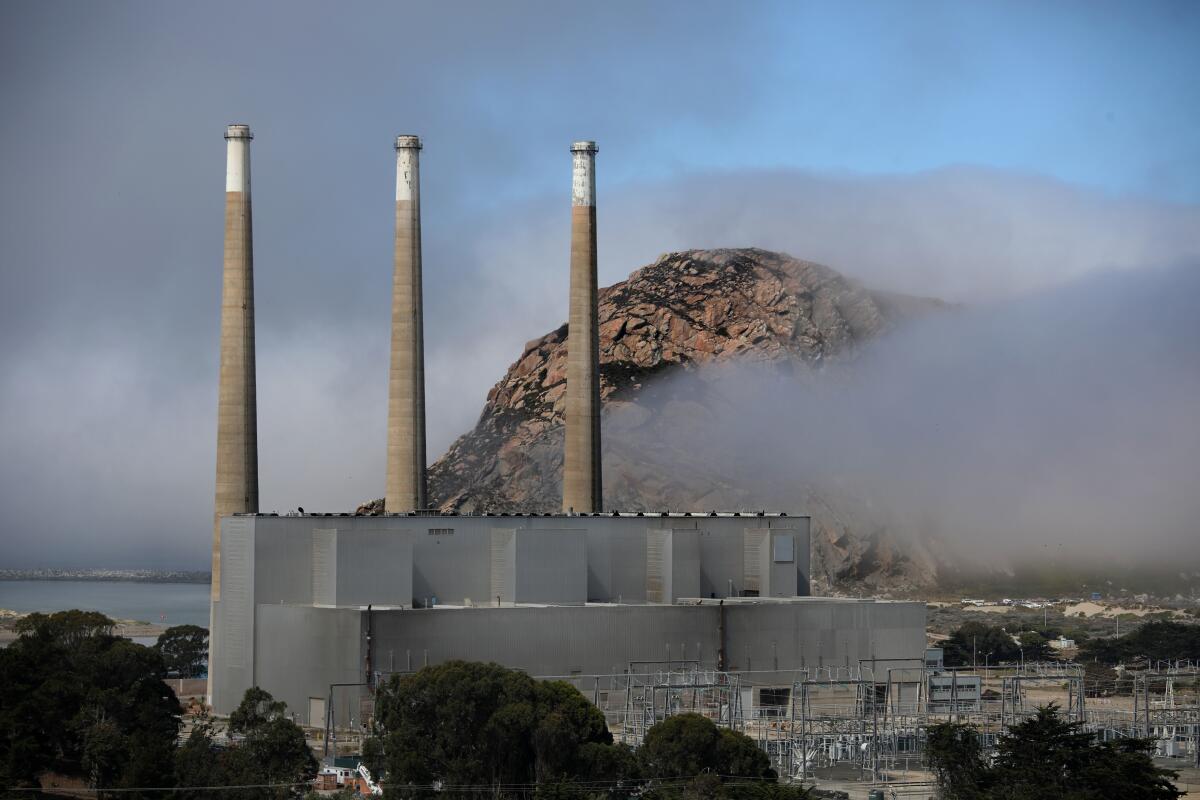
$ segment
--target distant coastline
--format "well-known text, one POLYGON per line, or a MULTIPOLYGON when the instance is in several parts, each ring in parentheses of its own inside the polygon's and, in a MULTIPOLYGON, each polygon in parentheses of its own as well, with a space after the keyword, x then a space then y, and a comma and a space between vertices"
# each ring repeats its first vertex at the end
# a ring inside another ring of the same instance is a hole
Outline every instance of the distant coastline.
POLYGON ((87 569, 0 569, 0 581, 86 581, 156 583, 179 583, 210 584, 212 575, 207 571, 163 570, 87 569))

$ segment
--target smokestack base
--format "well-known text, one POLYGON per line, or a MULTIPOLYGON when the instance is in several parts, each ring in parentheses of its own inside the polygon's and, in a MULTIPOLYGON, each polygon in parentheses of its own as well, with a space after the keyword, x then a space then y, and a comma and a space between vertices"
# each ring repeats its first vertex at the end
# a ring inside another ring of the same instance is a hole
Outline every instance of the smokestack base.
POLYGON ((253 136, 248 125, 244 124, 229 124, 224 135, 225 140, 236 139, 252 140, 253 136))
POLYGON ((413 135, 400 135, 396 137, 395 146, 395 150, 409 149, 422 150, 422 145, 419 136, 413 135))

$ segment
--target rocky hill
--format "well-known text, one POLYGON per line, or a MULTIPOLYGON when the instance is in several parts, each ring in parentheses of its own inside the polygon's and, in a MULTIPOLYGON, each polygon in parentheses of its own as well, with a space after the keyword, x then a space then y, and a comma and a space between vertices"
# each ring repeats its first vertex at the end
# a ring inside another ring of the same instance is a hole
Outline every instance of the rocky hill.
MULTIPOLYGON (((895 536, 854 498, 778 475, 769 483, 738 474, 736 456, 704 451, 715 405, 725 401, 703 381, 677 381, 678 375, 705 375, 709 367, 751 361, 812 381, 829 365, 852 358, 858 348, 908 317, 943 307, 936 301, 872 292, 825 266, 758 249, 724 249, 670 253, 600 292, 599 312, 604 435, 604 489, 606 506, 623 510, 780 508, 814 517, 814 575, 819 591, 906 592, 934 582, 938 566, 921 545, 895 536)), ((556 511, 560 506, 567 325, 527 343, 519 357, 490 392, 476 427, 458 439, 429 470, 430 494, 437 506, 448 511, 556 511)))

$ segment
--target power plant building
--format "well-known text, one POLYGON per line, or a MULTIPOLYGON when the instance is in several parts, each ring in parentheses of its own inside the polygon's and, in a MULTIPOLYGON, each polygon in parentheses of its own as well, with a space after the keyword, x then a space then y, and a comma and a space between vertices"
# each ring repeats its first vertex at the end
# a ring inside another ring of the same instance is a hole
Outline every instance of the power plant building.
POLYGON ((870 664, 878 675, 923 661, 925 649, 925 608, 922 603, 810 597, 810 518, 759 513, 602 513, 594 141, 573 144, 571 273, 562 514, 442 514, 426 509, 425 417, 418 137, 397 137, 395 231, 385 513, 369 514, 258 514, 248 127, 229 126, 225 272, 208 698, 216 713, 229 714, 253 685, 268 690, 307 726, 363 717, 360 704, 384 676, 453 660, 491 661, 538 676, 591 677, 596 681, 677 665, 754 675, 757 681, 790 681, 800 669, 870 664))
POLYGON ((711 669, 753 671, 759 680, 782 680, 803 667, 854 665, 870 659, 879 673, 912 665, 924 655, 925 609, 921 603, 809 597, 809 518, 780 515, 737 514, 503 515, 455 516, 409 514, 376 516, 328 515, 239 515, 222 521, 222 591, 214 606, 213 708, 219 714, 231 713, 251 685, 266 688, 305 724, 322 725, 328 696, 335 697, 337 720, 357 717, 357 701, 383 676, 456 659, 498 662, 540 676, 592 676, 628 673, 646 664, 691 663, 711 669))

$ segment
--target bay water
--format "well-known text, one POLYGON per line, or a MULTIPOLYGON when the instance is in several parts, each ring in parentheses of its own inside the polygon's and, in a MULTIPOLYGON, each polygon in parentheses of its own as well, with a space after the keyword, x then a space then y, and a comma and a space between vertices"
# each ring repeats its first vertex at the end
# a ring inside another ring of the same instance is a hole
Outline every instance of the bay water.
POLYGON ((162 583, 119 581, 21 580, 0 580, 0 608, 21 612, 50 612, 74 609, 99 611, 114 619, 127 619, 168 626, 190 624, 208 628, 210 585, 202 583, 162 583))

